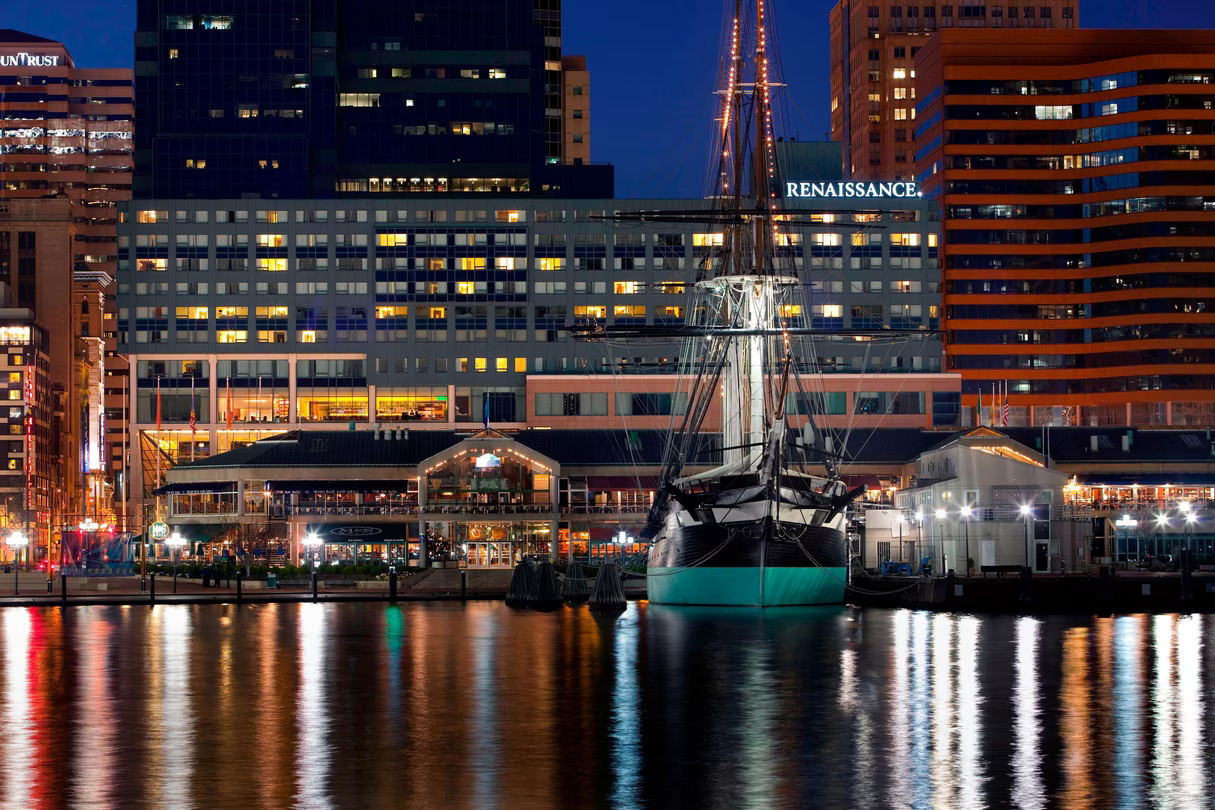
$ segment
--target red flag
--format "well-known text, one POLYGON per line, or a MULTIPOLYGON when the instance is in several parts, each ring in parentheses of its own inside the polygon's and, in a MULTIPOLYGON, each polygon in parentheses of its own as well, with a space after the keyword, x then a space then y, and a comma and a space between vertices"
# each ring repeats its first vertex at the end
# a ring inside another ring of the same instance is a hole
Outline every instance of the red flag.
POLYGON ((1003 420, 1002 425, 1007 428, 1008 425, 1009 410, 1008 387, 1007 380, 1004 384, 1003 420))
POLYGON ((230 377, 226 379, 227 391, 227 400, 226 417, 227 427, 230 431, 232 427, 233 416, 232 411, 232 404, 230 382, 230 377))
POLYGON ((156 427, 158 432, 161 430, 162 420, 161 395, 160 390, 160 378, 157 376, 156 397, 156 427))

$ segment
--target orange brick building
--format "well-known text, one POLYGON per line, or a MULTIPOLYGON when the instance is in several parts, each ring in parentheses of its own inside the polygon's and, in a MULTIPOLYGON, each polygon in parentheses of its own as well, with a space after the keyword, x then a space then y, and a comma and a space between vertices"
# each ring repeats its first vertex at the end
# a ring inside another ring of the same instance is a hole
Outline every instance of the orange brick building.
POLYGON ((14 307, 30 308, 49 331, 50 384, 58 391, 57 448, 64 475, 63 513, 83 517, 83 503, 91 501, 90 517, 118 479, 126 440, 123 396, 127 375, 126 362, 117 355, 114 276, 117 262, 116 203, 131 198, 133 162, 133 72, 129 69, 78 69, 64 44, 10 29, 0 29, 0 281, 11 286, 14 307))
POLYGON ((984 2, 911 4, 896 0, 840 0, 830 13, 831 115, 831 140, 843 143, 845 179, 873 181, 913 180, 912 133, 915 123, 916 89, 916 55, 936 31, 960 29, 1029 30, 1074 28, 1078 23, 1078 0, 1038 0, 992 4, 984 2))
POLYGON ((962 374, 964 413, 1007 381, 1012 425, 1210 425, 1215 419, 1215 31, 999 31, 978 29, 939 31, 917 54, 916 170, 922 193, 939 201, 942 225, 943 319, 947 369, 962 374))

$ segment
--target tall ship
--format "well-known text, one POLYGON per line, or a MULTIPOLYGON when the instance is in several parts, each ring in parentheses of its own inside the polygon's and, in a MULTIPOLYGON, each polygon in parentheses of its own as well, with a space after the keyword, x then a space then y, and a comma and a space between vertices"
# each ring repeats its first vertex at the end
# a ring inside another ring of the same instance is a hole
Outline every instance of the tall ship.
POLYGON ((774 606, 835 604, 843 602, 848 575, 846 512, 855 495, 840 479, 835 461, 815 425, 813 412, 824 410, 814 338, 805 318, 804 289, 787 231, 815 227, 804 213, 782 210, 773 125, 773 88, 769 70, 769 22, 764 0, 745 5, 737 0, 729 27, 729 56, 724 65, 716 140, 716 188, 704 210, 662 214, 710 225, 712 249, 697 267, 687 320, 664 335, 682 337, 678 415, 666 447, 660 482, 642 537, 648 541, 647 587, 650 602, 669 605, 774 606))

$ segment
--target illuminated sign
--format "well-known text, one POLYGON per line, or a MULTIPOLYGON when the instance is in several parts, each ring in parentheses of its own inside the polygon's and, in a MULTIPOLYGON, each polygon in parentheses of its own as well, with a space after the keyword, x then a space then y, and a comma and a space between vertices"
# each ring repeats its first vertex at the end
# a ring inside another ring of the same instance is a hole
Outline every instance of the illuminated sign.
POLYGON ((501 458, 491 453, 486 453, 476 458, 475 465, 477 469, 484 469, 501 467, 501 458))
POLYGON ((13 54, 0 54, 0 67, 58 67, 60 57, 56 55, 50 55, 32 54, 24 52, 13 54))
POLYGON ((875 198, 884 197, 909 198, 921 196, 914 182, 877 183, 857 182, 842 182, 832 183, 786 182, 786 196, 795 198, 838 197, 850 198, 871 197, 875 198))
POLYGON ((372 536, 381 534, 381 529, 376 527, 364 526, 352 526, 348 527, 335 527, 330 529, 329 534, 337 536, 372 536))

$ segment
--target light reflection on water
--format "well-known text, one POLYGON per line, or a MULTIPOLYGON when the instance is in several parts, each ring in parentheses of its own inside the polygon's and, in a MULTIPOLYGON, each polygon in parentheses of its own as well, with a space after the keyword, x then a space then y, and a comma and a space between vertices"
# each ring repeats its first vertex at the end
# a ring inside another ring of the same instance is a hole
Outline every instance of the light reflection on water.
POLYGON ((1203 643, 1212 619, 1204 615, 1101 618, 983 617, 898 611, 837 609, 752 611, 672 609, 633 603, 620 617, 595 617, 582 607, 545 614, 474 604, 95 607, 0 610, 0 808, 137 806, 141 807, 778 807, 1209 807, 1215 792, 1208 748, 1214 738, 1215 649, 1203 643))

